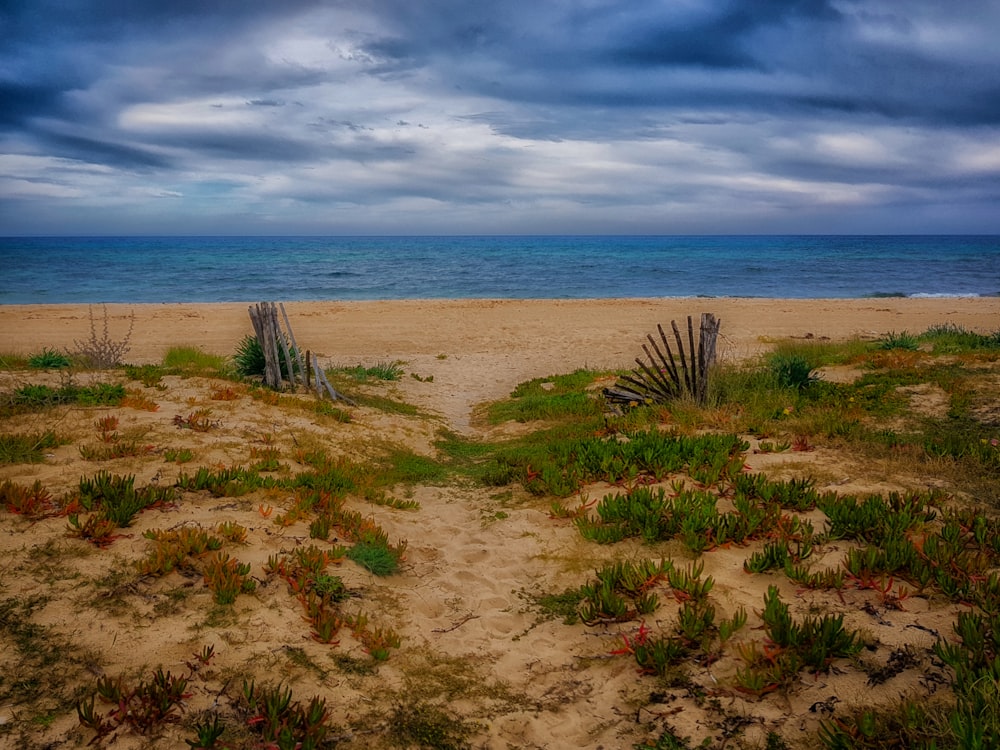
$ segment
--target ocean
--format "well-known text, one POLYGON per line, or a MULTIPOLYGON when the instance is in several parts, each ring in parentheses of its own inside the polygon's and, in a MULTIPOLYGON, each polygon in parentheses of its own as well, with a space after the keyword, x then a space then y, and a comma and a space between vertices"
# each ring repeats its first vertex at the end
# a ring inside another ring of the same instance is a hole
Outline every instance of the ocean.
POLYGON ((1000 236, 753 236, 459 236, 433 237, 0 237, 0 304, 71 303, 121 303, 421 299, 435 298, 570 299, 577 298, 708 297, 857 298, 905 296, 1000 296, 1000 236))

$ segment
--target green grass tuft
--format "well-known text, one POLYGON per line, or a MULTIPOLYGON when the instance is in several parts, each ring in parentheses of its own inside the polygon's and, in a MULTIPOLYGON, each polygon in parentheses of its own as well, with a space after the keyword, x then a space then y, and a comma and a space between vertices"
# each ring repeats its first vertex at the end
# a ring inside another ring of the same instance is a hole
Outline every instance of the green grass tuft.
POLYGON ((510 399, 494 403, 488 408, 487 417, 491 425, 508 421, 527 422, 546 420, 586 419, 600 416, 603 410, 603 404, 589 389, 603 373, 581 369, 569 374, 531 380, 517 386, 512 393, 510 399))
POLYGON ((28 366, 33 369, 62 369, 70 367, 73 364, 69 357, 59 352, 45 348, 40 352, 29 357, 28 362, 28 366))
POLYGON ((52 431, 42 433, 24 434, 0 434, 0 464, 38 463, 44 460, 45 452, 63 443, 52 431))
POLYGON ((400 362, 379 362, 374 365, 368 366, 359 364, 355 366, 332 368, 328 375, 335 377, 338 373, 352 380, 361 383, 371 380, 394 381, 399 381, 404 372, 400 362))
POLYGON ((347 557, 373 574, 379 576, 391 576, 399 571, 399 561, 396 555, 385 545, 366 541, 360 541, 347 550, 347 557))
POLYGON ((164 356, 163 366, 178 373, 192 375, 202 375, 225 374, 227 367, 226 358, 221 356, 207 353, 196 347, 188 346, 175 346, 170 348, 164 356))

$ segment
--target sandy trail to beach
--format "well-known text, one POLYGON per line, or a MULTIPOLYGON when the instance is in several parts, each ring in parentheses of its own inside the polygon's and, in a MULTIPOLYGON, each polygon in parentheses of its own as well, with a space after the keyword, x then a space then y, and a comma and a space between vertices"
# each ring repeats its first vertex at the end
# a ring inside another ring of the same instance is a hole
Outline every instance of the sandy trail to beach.
MULTIPOLYGON (((402 573, 382 580, 347 562, 335 569, 373 618, 399 631, 404 644, 372 674, 346 669, 367 657, 348 634, 336 648, 312 640, 300 606, 280 582, 266 583, 262 569, 271 554, 286 554, 311 543, 306 521, 280 527, 257 511, 260 500, 283 512, 292 499, 280 495, 242 501, 188 493, 175 509, 144 512, 125 536, 100 553, 66 534, 65 518, 28 524, 0 511, 0 591, 5 598, 47 595, 34 620, 99 655, 93 673, 136 675, 159 664, 177 670, 205 643, 217 646, 217 661, 194 681, 191 713, 218 703, 227 680, 253 669, 260 679, 287 680, 298 697, 327 696, 345 747, 383 746, 392 712, 415 695, 477 725, 476 748, 629 748, 668 725, 696 741, 719 732, 718 713, 745 719, 744 736, 761 742, 768 730, 807 739, 821 717, 809 709, 835 695, 846 702, 874 695, 857 673, 803 678, 789 696, 752 702, 723 689, 728 676, 697 666, 694 678, 719 705, 662 689, 637 675, 634 662, 611 655, 636 623, 591 627, 540 619, 531 598, 580 586, 604 560, 655 555, 637 542, 603 546, 585 543, 570 522, 551 518, 548 500, 532 499, 520 490, 448 484, 407 489, 421 509, 409 512, 352 500, 393 539, 409 542, 402 573), (94 606, 111 594, 97 582, 148 553, 144 530, 191 525, 211 528, 223 519, 248 527, 248 544, 233 551, 262 581, 255 595, 239 597, 232 615, 212 620, 210 599, 199 580, 141 579, 114 593, 116 606, 94 606), (58 550, 68 567, 58 575, 38 564, 41 550, 58 550)), ((316 302, 285 304, 297 342, 331 366, 402 362, 407 376, 391 386, 394 397, 417 406, 425 416, 406 417, 357 408, 350 424, 329 423, 245 397, 225 402, 208 400, 212 384, 199 378, 165 377, 163 390, 144 389, 159 405, 158 411, 114 410, 124 429, 141 430, 159 449, 176 444, 194 450, 197 465, 230 466, 245 463, 252 447, 276 446, 287 464, 304 440, 356 459, 369 446, 393 442, 430 455, 441 427, 474 437, 487 431, 473 417, 479 404, 506 396, 520 381, 587 368, 627 368, 655 326, 710 311, 722 320, 720 354, 723 359, 750 357, 781 337, 846 339, 951 325, 988 333, 1000 328, 1000 299, 891 299, 861 300, 668 299, 664 300, 316 302), (204 434, 178 430, 171 419, 208 405, 219 428, 204 434)), ((108 305, 110 336, 121 339, 132 325, 128 362, 157 363, 171 346, 184 345, 227 356, 252 329, 245 304, 108 305)), ((0 354, 71 350, 88 336, 92 311, 101 336, 101 307, 67 306, 0 306, 0 354)), ((44 464, 0 466, 0 481, 42 482, 56 494, 99 468, 135 475, 139 486, 177 471, 160 456, 95 463, 82 461, 78 443, 56 448, 44 464)), ((884 652, 908 642, 924 649, 950 627, 950 612, 919 599, 881 623, 862 611, 864 592, 849 592, 838 606, 850 624, 876 634, 884 652)), ((706 554, 706 574, 716 578, 713 600, 724 618, 740 608, 757 611, 770 577, 743 574, 744 548, 706 554)), ((795 458, 800 468, 813 465, 834 488, 893 488, 894 477, 853 475, 827 450, 795 458)), ((37 743, 88 740, 71 712, 32 729, 37 743)), ((155 738, 116 734, 112 748, 177 747, 191 734, 170 726, 155 738)), ((93 411, 61 414, 58 429, 94 440, 93 411)), ((798 592, 784 580, 781 592, 799 614, 820 603, 818 594, 798 592)), ((884 686, 885 698, 916 687, 921 675, 914 672, 884 686)), ((787 460, 780 455, 747 456, 752 469, 768 471, 787 460)), ((23 372, 1 374, 4 391, 34 376, 23 372)), ((843 550, 832 544, 815 566, 836 565, 843 550)), ((666 546, 654 550, 687 564, 684 551, 666 546)), ((0 723, 14 720, 20 708, 0 705, 0 723)), ((664 605, 652 624, 668 621, 676 607, 664 605)), ((29 419, 5 429, 39 429, 29 419)), ((593 500, 611 488, 596 486, 586 492, 593 500)))

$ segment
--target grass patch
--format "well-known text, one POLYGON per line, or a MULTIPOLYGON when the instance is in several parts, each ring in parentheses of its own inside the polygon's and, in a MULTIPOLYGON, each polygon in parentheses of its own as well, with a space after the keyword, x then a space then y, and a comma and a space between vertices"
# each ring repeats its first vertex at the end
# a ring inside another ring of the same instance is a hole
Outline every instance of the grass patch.
POLYGON ((43 433, 26 433, 0 434, 0 464, 40 463, 45 459, 45 452, 67 442, 57 437, 54 432, 48 431, 43 433))
POLYGON ((404 373, 402 362, 395 361, 393 362, 379 362, 373 365, 367 366, 359 364, 354 366, 337 367, 328 369, 326 373, 328 377, 334 380, 339 377, 358 383, 365 383, 372 380, 385 381, 399 381, 404 373))
POLYGON ((399 569, 399 559, 386 545, 365 541, 360 541, 347 550, 347 557, 373 574, 382 577, 394 575, 399 569))
POLYGON ((0 370, 22 370, 28 368, 28 356, 17 354, 6 352, 8 353, 0 353, 0 370))
POLYGON ((40 352, 30 356, 27 362, 28 367, 32 369, 64 369, 73 365, 72 360, 66 355, 60 352, 45 348, 40 352))
POLYGON ((530 604, 539 614, 539 621, 544 621, 556 619, 567 625, 573 625, 579 622, 579 608, 584 599, 585 595, 580 587, 566 589, 563 593, 551 594, 532 594, 523 591, 518 594, 530 604))
POLYGON ((605 374, 581 369, 569 374, 531 380, 516 386, 509 399, 491 404, 487 410, 487 418, 490 424, 498 424, 508 421, 515 421, 523 423, 545 420, 589 419, 599 416, 603 410, 602 402, 590 390, 596 380, 605 374))
POLYGON ((42 411, 61 405, 92 406, 118 406, 128 394, 122 384, 101 383, 85 386, 81 386, 68 382, 56 388, 45 384, 26 384, 10 392, 0 395, 0 416, 12 416, 18 414, 42 411))
POLYGON ((427 702, 407 700, 398 703, 393 707, 389 720, 390 738, 401 747, 411 747, 434 748, 441 750, 449 750, 470 747, 469 740, 478 729, 477 725, 463 720, 457 715, 445 708, 427 702))
POLYGON ((397 448, 392 450, 386 458, 378 461, 376 471, 380 485, 388 487, 398 484, 431 484, 443 482, 449 475, 448 468, 434 459, 414 453, 406 449, 397 448))
POLYGON ((944 324, 931 327, 918 337, 919 341, 930 345, 933 354, 958 354, 962 353, 1000 350, 1000 330, 987 334, 979 334, 953 324, 944 324))
POLYGON ((394 414, 413 417, 424 416, 420 410, 414 405, 384 396, 373 394, 352 394, 351 397, 359 406, 371 408, 390 414, 394 414))
POLYGON ((209 376, 218 375, 225 376, 230 370, 226 357, 207 353, 199 348, 190 346, 173 346, 164 354, 163 366, 171 372, 176 374, 209 376))
POLYGON ((52 628, 40 625, 32 620, 48 603, 47 597, 39 595, 0 599, 0 637, 6 646, 0 654, 0 704, 28 708, 14 713, 13 726, 24 722, 26 717, 45 715, 62 715, 71 711, 75 700, 75 686, 82 679, 87 665, 98 665, 96 658, 89 650, 71 642, 52 628))

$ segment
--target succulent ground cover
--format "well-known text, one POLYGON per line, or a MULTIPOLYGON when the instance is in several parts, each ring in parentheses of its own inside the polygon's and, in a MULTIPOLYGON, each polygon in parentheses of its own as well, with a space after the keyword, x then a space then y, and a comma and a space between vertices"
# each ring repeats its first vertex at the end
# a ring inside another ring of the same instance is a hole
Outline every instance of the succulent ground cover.
POLYGON ((992 747, 1000 740, 995 682, 1000 639, 1000 489, 1000 340, 940 326, 921 334, 891 334, 876 342, 778 342, 761 359, 726 365, 716 374, 705 406, 682 401, 609 414, 598 393, 619 374, 584 370, 524 382, 507 399, 481 408, 476 435, 458 434, 420 405, 419 394, 437 386, 430 371, 406 379, 405 362, 333 369, 328 377, 360 405, 348 409, 304 395, 274 393, 234 374, 226 362, 190 348, 172 351, 161 363, 102 370, 17 368, 0 372, 0 742, 27 748, 63 743, 109 747, 434 747, 521 746, 730 747, 992 747))

